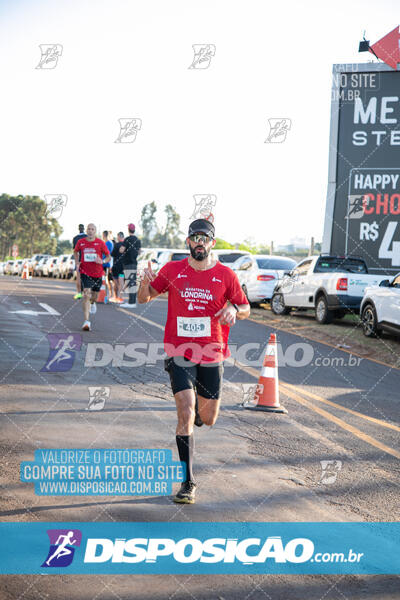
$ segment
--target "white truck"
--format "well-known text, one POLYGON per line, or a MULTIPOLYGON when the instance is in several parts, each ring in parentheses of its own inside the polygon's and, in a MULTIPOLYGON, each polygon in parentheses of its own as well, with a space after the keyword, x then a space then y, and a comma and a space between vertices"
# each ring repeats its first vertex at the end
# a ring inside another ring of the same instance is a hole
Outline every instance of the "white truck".
POLYGON ((360 312, 364 335, 370 337, 375 337, 383 330, 396 335, 400 336, 400 272, 394 278, 386 279, 380 282, 379 286, 372 286, 365 289, 364 297, 361 304, 360 312))
POLYGON ((309 256, 297 264, 295 268, 276 285, 271 301, 272 312, 277 315, 289 314, 292 308, 301 309, 315 309, 316 320, 321 324, 331 323, 334 318, 342 318, 346 312, 358 313, 366 286, 377 286, 386 276, 368 274, 367 265, 362 258, 350 256, 342 257, 329 255, 309 256))

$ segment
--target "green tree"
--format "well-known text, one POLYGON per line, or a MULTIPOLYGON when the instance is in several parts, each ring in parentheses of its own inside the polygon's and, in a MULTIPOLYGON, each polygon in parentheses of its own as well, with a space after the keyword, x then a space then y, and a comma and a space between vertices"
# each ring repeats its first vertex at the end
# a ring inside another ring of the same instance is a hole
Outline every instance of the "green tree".
POLYGON ((63 254, 72 254, 73 250, 72 245, 70 240, 57 240, 56 253, 56 255, 63 254))
POLYGON ((143 247, 148 247, 152 245, 152 241, 155 236, 158 232, 158 228, 155 216, 157 209, 155 202, 154 201, 143 206, 141 213, 141 218, 140 220, 142 232, 141 242, 143 247))
POLYGON ((216 238, 216 243, 214 247, 214 249, 234 249, 235 247, 235 246, 224 240, 220 238, 216 238))
POLYGON ((17 243, 20 256, 27 257, 37 253, 45 253, 54 254, 57 244, 57 239, 63 231, 57 220, 47 215, 47 204, 39 196, 10 196, 4 193, 0 197, 0 251, 1 257, 11 254, 12 245, 17 243))
POLYGON ((184 248, 184 243, 182 238, 183 232, 179 230, 180 224, 180 216, 171 204, 167 204, 164 211, 166 215, 166 224, 163 230, 158 232, 153 239, 153 243, 155 246, 169 248, 184 248))

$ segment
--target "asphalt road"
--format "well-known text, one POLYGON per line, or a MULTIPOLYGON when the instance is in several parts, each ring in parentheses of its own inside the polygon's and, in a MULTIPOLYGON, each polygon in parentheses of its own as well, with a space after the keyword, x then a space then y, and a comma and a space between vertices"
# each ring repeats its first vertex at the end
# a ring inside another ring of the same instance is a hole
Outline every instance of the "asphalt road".
MULTIPOLYGON (((215 427, 196 429, 195 474, 199 483, 197 503, 193 506, 175 506, 168 497, 67 497, 35 496, 32 484, 19 482, 19 462, 32 459, 36 448, 171 448, 175 454, 175 405, 160 355, 167 304, 164 297, 130 311, 111 304, 101 305, 92 320, 93 332, 81 332, 82 308, 73 298, 74 284, 63 280, 0 278, 0 362, 2 391, 1 488, 0 519, 8 521, 399 521, 399 371, 308 339, 301 334, 278 331, 280 399, 289 414, 268 414, 246 410, 241 405, 246 384, 257 384, 264 348, 273 329, 250 320, 239 322, 231 330, 232 357, 225 365, 221 413, 215 427), (50 334, 80 334, 82 343, 69 370, 46 373, 50 334), (102 411, 88 411, 89 386, 106 386, 110 393, 102 411), (136 358, 124 354, 128 344, 136 344, 136 358)), ((92 598, 225 598, 316 599, 351 598, 398 599, 399 579, 392 576, 150 576, 135 576, 94 576, 89 590, 84 577, 2 576, 2 598, 69 597, 81 600, 92 598), (54 595, 56 589, 68 581, 68 595, 54 595)))

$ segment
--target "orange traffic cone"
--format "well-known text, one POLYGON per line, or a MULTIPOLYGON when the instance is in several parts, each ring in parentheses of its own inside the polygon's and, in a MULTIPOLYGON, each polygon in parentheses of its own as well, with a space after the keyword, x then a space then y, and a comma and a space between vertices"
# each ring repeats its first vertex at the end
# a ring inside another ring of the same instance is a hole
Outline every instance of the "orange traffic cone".
POLYGON ((29 273, 29 269, 28 264, 26 261, 23 266, 22 272, 21 274, 21 278, 24 279, 30 279, 31 277, 29 273))
POLYGON ((100 291, 98 296, 97 303, 106 303, 105 301, 106 295, 105 276, 103 273, 102 279, 102 283, 100 291))
POLYGON ((258 383, 256 389, 253 403, 244 403, 244 408, 261 411, 287 414, 288 411, 279 403, 278 368, 277 353, 276 334, 271 334, 268 343, 258 383))

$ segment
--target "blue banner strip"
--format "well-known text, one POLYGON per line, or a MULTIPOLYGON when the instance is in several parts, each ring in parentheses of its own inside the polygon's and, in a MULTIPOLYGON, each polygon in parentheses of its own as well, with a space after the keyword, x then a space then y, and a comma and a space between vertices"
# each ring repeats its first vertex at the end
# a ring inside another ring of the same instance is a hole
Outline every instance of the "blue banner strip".
POLYGON ((400 523, 350 523, 335 522, 325 523, 262 522, 239 523, 189 522, 134 523, 120 522, 90 523, 86 522, 56 523, 9 523, 0 523, 0 574, 172 574, 178 573, 187 574, 258 574, 262 573, 303 574, 400 574, 400 523))

